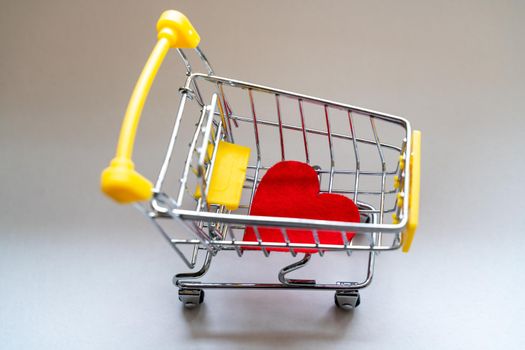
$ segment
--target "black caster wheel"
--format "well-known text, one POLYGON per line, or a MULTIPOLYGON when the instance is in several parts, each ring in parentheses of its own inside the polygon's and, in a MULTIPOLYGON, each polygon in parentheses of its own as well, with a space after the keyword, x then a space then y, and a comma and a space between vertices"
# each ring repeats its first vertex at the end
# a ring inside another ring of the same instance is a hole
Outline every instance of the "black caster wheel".
POLYGON ((359 306, 360 304, 360 295, 358 291, 351 291, 347 292, 336 292, 334 296, 335 305, 344 310, 352 310, 359 306))
POLYGON ((203 303, 205 294, 204 290, 198 289, 179 289, 179 300, 183 303, 184 307, 189 308, 194 308, 199 305, 203 303))

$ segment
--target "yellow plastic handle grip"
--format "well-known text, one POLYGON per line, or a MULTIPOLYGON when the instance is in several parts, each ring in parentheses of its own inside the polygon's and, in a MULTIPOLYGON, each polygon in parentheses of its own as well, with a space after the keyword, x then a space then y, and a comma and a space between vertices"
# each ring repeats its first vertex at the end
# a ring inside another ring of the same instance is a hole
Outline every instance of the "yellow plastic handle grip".
POLYGON ((421 131, 413 131, 412 136, 412 150, 410 162, 410 168, 411 172, 410 179, 409 206, 409 212, 407 225, 405 230, 403 233, 403 244, 402 251, 406 253, 408 252, 412 243, 417 227, 419 219, 419 200, 420 194, 421 154, 421 131))
POLYGON ((165 57, 170 48, 196 48, 200 41, 200 37, 186 16, 177 11, 169 10, 162 13, 157 23, 158 40, 146 63, 131 95, 121 128, 116 154, 108 167, 101 173, 101 188, 104 193, 119 203, 128 203, 151 199, 153 184, 142 175, 135 171, 132 156, 136 132, 144 105, 152 84, 165 57))

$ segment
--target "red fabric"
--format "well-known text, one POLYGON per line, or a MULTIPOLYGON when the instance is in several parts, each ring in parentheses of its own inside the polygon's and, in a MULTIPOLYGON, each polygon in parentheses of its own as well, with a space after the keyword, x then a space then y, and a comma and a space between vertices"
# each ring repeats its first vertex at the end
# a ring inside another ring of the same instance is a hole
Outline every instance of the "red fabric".
MULTIPOLYGON (((252 204, 250 215, 302 218, 350 222, 360 222, 360 217, 358 209, 352 200, 342 195, 334 194, 319 194, 320 186, 316 171, 307 164, 295 161, 282 161, 271 167, 263 177, 256 191, 252 204)), ((287 229, 287 234, 291 243, 315 243, 312 230, 297 230, 287 229)), ((279 229, 258 227, 262 242, 284 242, 284 237, 279 229)), ((325 244, 344 244, 341 233, 336 231, 318 231, 319 241, 325 244)), ((252 227, 246 227, 243 241, 258 241, 252 227)), ((315 253, 316 249, 296 249, 296 252, 315 253)), ((290 251, 286 248, 268 248, 268 251, 290 251)), ((347 239, 351 240, 355 234, 351 232, 347 232, 347 239)), ((256 247, 244 247, 243 249, 260 250, 256 247)))

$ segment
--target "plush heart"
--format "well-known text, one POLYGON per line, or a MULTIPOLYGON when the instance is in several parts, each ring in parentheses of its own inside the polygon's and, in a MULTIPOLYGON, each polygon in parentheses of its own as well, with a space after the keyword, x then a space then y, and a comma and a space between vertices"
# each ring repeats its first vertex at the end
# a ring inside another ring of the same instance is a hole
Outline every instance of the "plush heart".
MULTIPOLYGON (((352 200, 342 195, 334 194, 319 193, 320 187, 318 176, 315 170, 307 164, 295 161, 283 161, 276 164, 268 170, 261 180, 254 196, 251 208, 250 215, 301 218, 348 222, 360 222, 360 217, 358 209, 352 200)), ((297 243, 315 243, 313 232, 309 230, 286 229, 290 242, 297 243)), ((285 242, 284 237, 279 229, 258 227, 262 242, 285 242)), ((343 239, 341 233, 337 231, 318 231, 319 242, 325 244, 343 244, 343 239)), ((246 227, 243 241, 257 241, 253 227, 246 227)), ((314 253, 318 251, 314 249, 296 249, 295 252, 314 253)), ((285 248, 268 248, 268 251, 289 251, 285 248)), ((351 240, 355 233, 347 232, 347 239, 351 240)), ((256 247, 246 247, 243 249, 260 250, 256 247)))

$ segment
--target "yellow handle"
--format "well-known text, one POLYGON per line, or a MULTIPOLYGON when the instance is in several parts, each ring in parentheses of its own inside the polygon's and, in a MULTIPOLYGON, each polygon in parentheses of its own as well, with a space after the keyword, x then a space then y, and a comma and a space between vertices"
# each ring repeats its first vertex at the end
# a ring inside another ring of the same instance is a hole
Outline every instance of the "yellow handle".
POLYGON ((119 203, 128 203, 151 199, 153 184, 142 175, 135 171, 132 156, 136 132, 144 104, 157 73, 166 55, 170 48, 196 48, 200 41, 200 37, 185 15, 172 9, 162 13, 157 23, 158 40, 146 63, 131 95, 121 128, 120 135, 115 156, 108 167, 101 173, 101 188, 104 193, 119 203))
POLYGON ((410 162, 410 181, 409 204, 408 222, 405 230, 403 233, 403 244, 402 251, 406 253, 408 252, 412 243, 418 223, 419 217, 419 207, 420 185, 420 168, 421 152, 420 154, 421 146, 421 131, 413 131, 412 136, 412 150, 410 162))

